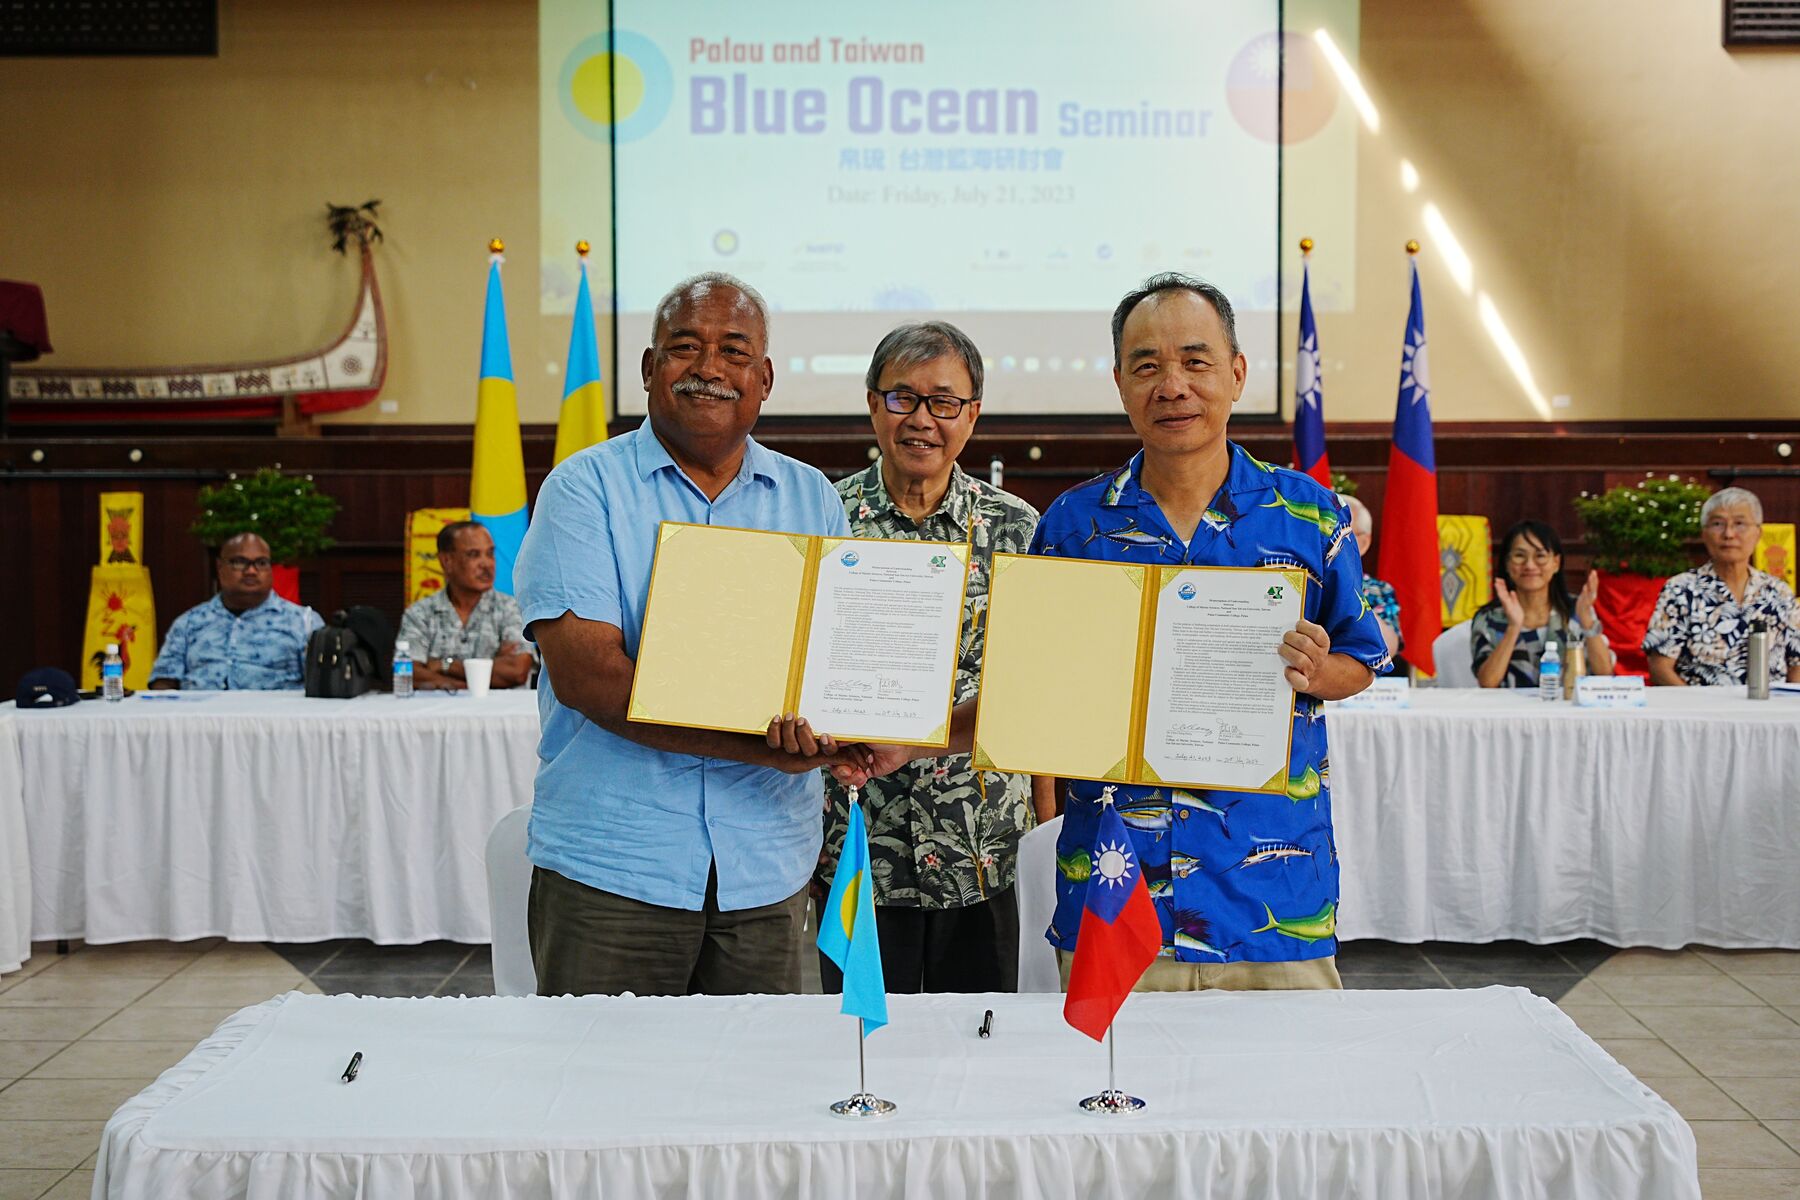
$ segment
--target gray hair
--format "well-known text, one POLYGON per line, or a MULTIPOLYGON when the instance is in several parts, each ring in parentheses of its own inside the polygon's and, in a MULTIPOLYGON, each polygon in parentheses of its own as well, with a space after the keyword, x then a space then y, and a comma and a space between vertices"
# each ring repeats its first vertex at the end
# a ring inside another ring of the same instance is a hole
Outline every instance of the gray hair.
POLYGON ((1210 303, 1220 317, 1233 356, 1240 354, 1241 350, 1236 331, 1234 311, 1230 301, 1217 286, 1180 272, 1164 272, 1152 276, 1122 299, 1114 310, 1111 326, 1115 369, 1121 366, 1121 344, 1123 327, 1130 313, 1144 300, 1155 294, 1171 291, 1187 291, 1198 295, 1210 303))
POLYGON ((1365 504, 1353 495, 1342 495, 1340 498, 1350 513, 1353 533, 1369 533, 1372 537, 1372 514, 1365 504))
POLYGON ((1755 522, 1759 525, 1763 522, 1763 510, 1759 498, 1749 490, 1735 486, 1725 488, 1709 496, 1702 506, 1700 514, 1700 523, 1703 527, 1714 513, 1723 508, 1743 507, 1749 509, 1755 522))
POLYGON ((715 287, 727 287, 735 290, 752 306, 763 326, 766 350, 769 339, 769 313, 767 303, 758 290, 737 277, 725 272, 709 271, 690 276, 676 283, 661 299, 656 306, 652 331, 652 344, 659 342, 668 322, 682 303, 689 300, 702 298, 715 287))
POLYGON ((971 380, 973 394, 968 398, 978 402, 983 396, 984 376, 982 357, 970 338, 954 324, 942 321, 930 321, 898 326, 883 337, 873 353, 864 383, 869 391, 877 391, 881 377, 890 365, 905 367, 920 365, 954 353, 963 360, 971 380))

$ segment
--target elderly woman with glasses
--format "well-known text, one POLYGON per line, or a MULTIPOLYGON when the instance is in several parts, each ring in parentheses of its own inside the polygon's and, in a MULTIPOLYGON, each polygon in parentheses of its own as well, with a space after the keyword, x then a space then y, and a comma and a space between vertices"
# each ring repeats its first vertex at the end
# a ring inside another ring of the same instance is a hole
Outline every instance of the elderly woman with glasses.
POLYGON ((1599 583, 1591 570, 1579 594, 1572 596, 1562 577, 1562 544, 1554 529, 1541 521, 1525 520, 1513 525, 1502 538, 1493 599, 1473 616, 1471 627, 1471 658, 1480 687, 1532 688, 1538 685, 1540 662, 1547 642, 1558 642, 1566 664, 1568 644, 1579 639, 1585 646, 1585 669, 1589 674, 1611 675, 1615 658, 1602 632, 1594 607, 1599 583))
POLYGON ((1701 536, 1710 561, 1696 569, 1673 576, 1666 582, 1642 642, 1652 683, 1671 686, 1714 686, 1747 682, 1747 644, 1752 625, 1761 622, 1769 634, 1768 666, 1772 680, 1800 681, 1800 613, 1793 593, 1784 582, 1750 564, 1762 530, 1762 506, 1757 496, 1745 489, 1730 486, 1714 494, 1701 507, 1701 536))

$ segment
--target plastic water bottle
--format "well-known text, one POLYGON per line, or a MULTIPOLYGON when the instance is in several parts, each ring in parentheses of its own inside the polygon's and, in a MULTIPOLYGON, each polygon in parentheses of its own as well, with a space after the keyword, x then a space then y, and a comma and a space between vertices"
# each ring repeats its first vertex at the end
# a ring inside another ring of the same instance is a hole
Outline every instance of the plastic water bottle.
POLYGON ((1562 697, 1562 667, 1558 645, 1555 641, 1548 641, 1545 646, 1540 663, 1540 678, 1539 687, 1540 699, 1544 701, 1560 701, 1562 697))
POLYGON ((119 644, 115 643, 107 644, 102 667, 102 694, 106 701, 120 701, 124 698, 123 667, 119 644))
POLYGON ((398 640, 395 644, 395 652, 393 660, 393 693, 396 699, 404 699, 411 698, 413 694, 413 661, 410 654, 410 646, 408 640, 398 640))

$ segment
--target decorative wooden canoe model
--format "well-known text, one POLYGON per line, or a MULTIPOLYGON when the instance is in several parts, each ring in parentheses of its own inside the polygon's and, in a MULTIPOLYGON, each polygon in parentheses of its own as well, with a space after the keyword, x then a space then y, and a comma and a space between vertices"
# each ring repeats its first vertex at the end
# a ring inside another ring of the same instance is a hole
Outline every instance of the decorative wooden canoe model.
POLYGON ((8 416, 19 425, 35 423, 253 420, 279 418, 288 424, 318 414, 366 406, 378 393, 385 378, 387 346, 385 319, 369 241, 361 240, 361 281, 357 306, 348 327, 335 342, 316 352, 291 358, 230 364, 157 368, 114 368, 17 369, 10 378, 8 416))

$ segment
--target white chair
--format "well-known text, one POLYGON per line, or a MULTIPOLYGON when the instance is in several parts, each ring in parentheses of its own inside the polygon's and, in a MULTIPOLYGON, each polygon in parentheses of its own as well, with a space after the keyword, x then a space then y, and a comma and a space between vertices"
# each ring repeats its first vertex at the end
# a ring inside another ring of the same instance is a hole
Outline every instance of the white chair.
POLYGON ((527 829, 532 809, 528 803, 504 815, 493 827, 486 844, 485 857, 489 891, 491 931, 491 958, 496 996, 535 996, 538 986, 529 946, 527 914, 532 865, 526 854, 527 829))
POLYGON ((1479 686, 1471 664, 1471 622, 1466 620, 1447 629, 1434 640, 1433 652, 1437 675, 1437 686, 1447 688, 1475 688, 1479 686))
POLYGON ((1056 899, 1056 846, 1063 818, 1059 816, 1027 832, 1020 841, 1016 884, 1020 926, 1018 972, 1019 992, 1056 993, 1061 991, 1061 978, 1055 951, 1043 936, 1054 914, 1056 899))

